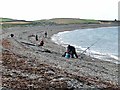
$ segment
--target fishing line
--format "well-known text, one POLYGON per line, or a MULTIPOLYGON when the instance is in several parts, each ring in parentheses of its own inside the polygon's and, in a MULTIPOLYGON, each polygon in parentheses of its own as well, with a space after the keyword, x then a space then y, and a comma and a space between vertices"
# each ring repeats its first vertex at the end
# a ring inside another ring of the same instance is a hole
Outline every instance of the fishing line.
MULTIPOLYGON (((103 38, 100 38, 98 39, 88 47, 82 52, 79 56, 83 55, 85 52, 97 43, 99 42, 97 41, 99 41, 103 38)), ((100 37, 104 37, 106 35, 104 34, 100 37)), ((83 58, 82 56, 81 58, 83 58)))

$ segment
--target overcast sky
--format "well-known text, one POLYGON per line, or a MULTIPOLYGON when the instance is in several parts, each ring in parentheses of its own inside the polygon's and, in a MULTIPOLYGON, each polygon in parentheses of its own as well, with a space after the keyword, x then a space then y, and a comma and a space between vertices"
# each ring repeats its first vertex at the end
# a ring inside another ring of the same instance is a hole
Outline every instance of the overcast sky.
POLYGON ((74 18, 89 19, 106 20, 111 20, 118 19, 118 3, 120 0, 0 0, 1 6, 0 4, 0 8, 2 12, 1 14, 0 12, 0 17, 9 18, 17 19, 28 20, 38 20, 42 19, 59 18, 74 18))

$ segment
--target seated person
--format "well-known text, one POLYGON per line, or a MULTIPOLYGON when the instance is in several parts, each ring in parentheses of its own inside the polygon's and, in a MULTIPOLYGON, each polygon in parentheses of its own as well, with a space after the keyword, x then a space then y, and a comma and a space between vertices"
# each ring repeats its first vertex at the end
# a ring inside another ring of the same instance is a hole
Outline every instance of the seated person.
POLYGON ((42 39, 39 46, 43 46, 44 45, 44 41, 42 39))

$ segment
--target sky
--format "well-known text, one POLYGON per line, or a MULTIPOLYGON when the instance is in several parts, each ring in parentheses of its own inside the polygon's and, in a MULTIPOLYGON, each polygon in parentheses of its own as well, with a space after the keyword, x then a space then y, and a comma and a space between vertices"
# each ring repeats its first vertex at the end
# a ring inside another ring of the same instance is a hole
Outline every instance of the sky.
POLYGON ((60 18, 74 18, 87 19, 104 20, 111 20, 118 19, 118 3, 120 0, 0 0, 1 4, 0 7, 0 11, 3 11, 0 13, 0 17, 6 18, 10 18, 24 20, 38 20, 43 19, 60 18))

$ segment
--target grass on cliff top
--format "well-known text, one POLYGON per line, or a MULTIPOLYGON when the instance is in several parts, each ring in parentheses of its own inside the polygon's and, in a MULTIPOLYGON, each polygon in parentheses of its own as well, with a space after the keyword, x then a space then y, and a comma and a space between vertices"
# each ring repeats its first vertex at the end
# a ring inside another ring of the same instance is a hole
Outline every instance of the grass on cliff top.
MULTIPOLYGON (((31 21, 33 25, 34 24, 44 24, 42 23, 47 24, 82 24, 80 23, 86 24, 95 23, 99 23, 99 21, 97 20, 90 19, 86 19, 72 18, 54 18, 52 19, 45 19, 33 21, 31 21)), ((11 23, 16 22, 22 22, 20 21, 27 22, 24 20, 19 20, 8 18, 0 18, 0 22, 13 22, 11 23)))
POLYGON ((99 21, 90 19, 83 19, 69 18, 54 18, 56 19, 51 19, 48 21, 54 22, 60 24, 86 24, 95 23, 99 23, 99 21))
POLYGON ((42 21, 47 22, 52 22, 58 24, 93 24, 91 23, 96 24, 100 22, 98 20, 88 19, 84 19, 70 18, 53 18, 55 19, 50 19, 46 20, 48 19, 44 20, 46 19, 42 20, 34 21, 35 22, 44 22, 42 21))

